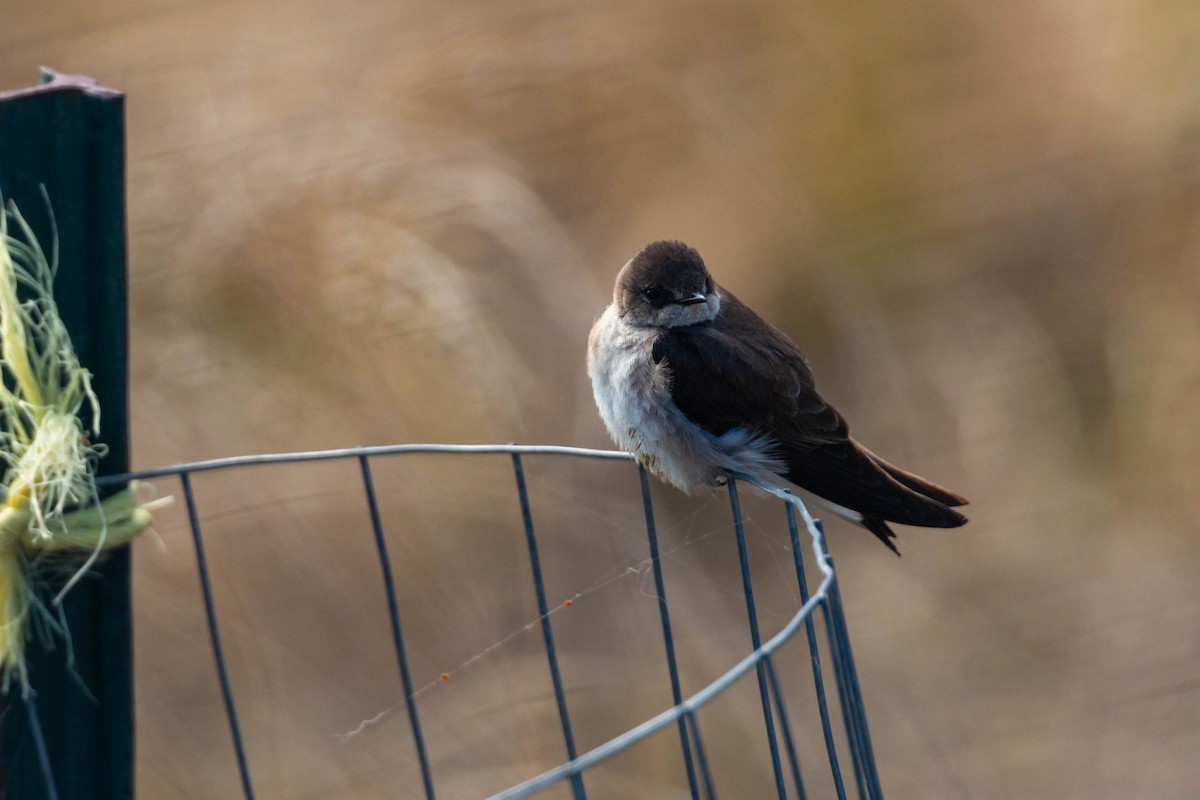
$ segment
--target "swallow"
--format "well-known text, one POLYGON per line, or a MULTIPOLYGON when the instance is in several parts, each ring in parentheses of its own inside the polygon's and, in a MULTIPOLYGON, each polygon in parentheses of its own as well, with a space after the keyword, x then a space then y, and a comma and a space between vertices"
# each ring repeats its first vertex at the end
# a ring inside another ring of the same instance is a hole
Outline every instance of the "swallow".
POLYGON ((661 479, 687 493, 723 484, 731 475, 746 474, 773 485, 793 484, 811 494, 818 504, 867 529, 899 556, 890 523, 937 528, 959 527, 968 520, 952 507, 966 505, 967 499, 880 458, 851 438, 847 421, 817 392, 813 374, 798 345, 715 282, 697 251, 679 241, 659 241, 646 246, 623 267, 616 279, 613 300, 594 325, 589 338, 587 364, 599 413, 613 440, 661 479))

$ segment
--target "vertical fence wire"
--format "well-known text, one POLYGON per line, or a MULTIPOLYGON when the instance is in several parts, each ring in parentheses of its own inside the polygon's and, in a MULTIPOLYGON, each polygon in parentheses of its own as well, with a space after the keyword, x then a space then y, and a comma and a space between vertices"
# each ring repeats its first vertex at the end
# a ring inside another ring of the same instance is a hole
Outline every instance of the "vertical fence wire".
MULTIPOLYGON (((522 462, 518 453, 512 453, 512 461, 529 552, 530 560, 547 656, 566 749, 569 761, 575 761, 577 754, 558 662, 554 645, 553 635, 545 593, 545 589, 522 462)), ((581 773, 575 769, 571 775, 572 792, 576 800, 585 800, 586 794, 581 773)))
MULTIPOLYGON (((743 524, 735 479, 730 477, 727 485, 731 506, 748 617, 748 622, 753 650, 758 650, 761 646, 761 642, 753 593, 752 582, 743 524)), ((769 750, 777 790, 780 800, 787 800, 787 796, 778 749, 768 692, 766 674, 760 661, 756 667, 769 750)))
POLYGON ((190 527, 195 547, 198 573, 201 585, 208 627, 220 685, 233 740, 243 792, 246 800, 253 800, 254 794, 233 695, 221 645, 213 598, 197 510, 189 473, 183 470, 180 478, 185 499, 190 527))
POLYGON ((860 770, 860 793, 872 800, 883 800, 868 729, 863 701, 841 602, 839 582, 835 579, 831 586, 829 600, 834 626, 832 632, 837 640, 837 651, 847 708, 845 720, 856 755, 856 764, 860 770))
MULTIPOLYGON (((857 735, 857 726, 851 710, 850 692, 845 672, 846 662, 837 628, 836 615, 828 596, 821 605, 832 658, 843 722, 847 736, 858 793, 860 798, 868 797, 859 741, 857 735)), ((836 579, 832 585, 836 585, 836 579)))
MULTIPOLYGON (((814 686, 827 754, 838 800, 846 800, 845 788, 840 768, 827 699, 815 628, 811 614, 805 621, 814 686)), ((801 555, 798 528, 794 509, 791 504, 785 504, 790 537, 798 585, 802 604, 808 603, 809 593, 801 555)), ((819 521, 815 523, 819 537, 823 538, 823 527, 819 521)))
POLYGON ((413 687, 404 647, 392 570, 383 530, 373 479, 368 457, 364 454, 358 458, 376 546, 384 581, 394 648, 400 672, 401 683, 427 800, 434 800, 435 796, 432 777, 413 692, 413 687))
POLYGON ((714 784, 699 728, 699 724, 694 711, 688 711, 681 718, 686 720, 696 751, 697 761, 699 765, 704 793, 706 800, 716 800, 716 796, 714 784))
POLYGON ((774 701, 779 722, 779 726, 784 738, 785 750, 799 800, 805 800, 806 795, 800 769, 800 765, 790 726, 780 682, 775 669, 772 658, 768 655, 764 657, 762 661, 774 701))
MULTIPOLYGON (((645 468, 639 463, 638 468, 651 562, 659 608, 673 703, 677 706, 682 703, 682 694, 677 665, 668 605, 665 593, 665 584, 662 571, 656 529, 651 501, 649 483, 645 468)), ((694 800, 698 800, 699 794, 692 754, 685 721, 681 717, 678 721, 682 752, 691 796, 694 800)))

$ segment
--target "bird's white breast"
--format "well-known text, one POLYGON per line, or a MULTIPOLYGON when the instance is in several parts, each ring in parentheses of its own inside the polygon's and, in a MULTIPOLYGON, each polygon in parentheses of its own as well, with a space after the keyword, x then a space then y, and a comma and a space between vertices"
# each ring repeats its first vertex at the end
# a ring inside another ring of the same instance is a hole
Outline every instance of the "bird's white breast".
POLYGON ((727 472, 743 472, 767 480, 776 480, 782 466, 771 454, 771 443, 766 437, 743 428, 733 428, 718 438, 688 420, 671 399, 669 367, 653 362, 652 348, 659 329, 634 326, 623 321, 610 305, 594 326, 589 339, 588 368, 599 413, 617 446, 637 456, 646 467, 667 482, 686 492, 715 484, 727 472))

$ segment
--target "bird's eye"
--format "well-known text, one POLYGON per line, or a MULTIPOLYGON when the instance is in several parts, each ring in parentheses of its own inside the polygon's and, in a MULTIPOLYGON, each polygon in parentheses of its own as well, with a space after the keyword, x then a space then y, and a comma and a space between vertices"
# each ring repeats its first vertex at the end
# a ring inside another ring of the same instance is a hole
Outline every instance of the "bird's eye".
POLYGON ((662 289, 655 287, 651 287, 641 291, 641 296, 648 302, 652 304, 660 304, 664 299, 664 293, 662 289))

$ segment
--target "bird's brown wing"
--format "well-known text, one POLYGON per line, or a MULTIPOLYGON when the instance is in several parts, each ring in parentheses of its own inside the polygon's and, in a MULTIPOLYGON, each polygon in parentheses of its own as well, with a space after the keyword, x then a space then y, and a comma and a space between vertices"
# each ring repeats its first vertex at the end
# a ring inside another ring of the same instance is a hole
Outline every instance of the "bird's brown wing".
MULTIPOLYGON (((927 497, 922 488, 933 485, 877 460, 850 437, 846 420, 817 393, 811 372, 796 344, 725 292, 720 313, 712 323, 665 330, 654 343, 653 358, 669 367, 672 399, 688 419, 718 437, 734 427, 744 427, 767 434, 778 446, 777 456, 787 464, 786 479, 822 498, 862 514, 866 526, 891 545, 868 521, 891 521, 918 526, 953 527, 963 524, 966 518, 946 506, 943 497, 927 497)), ((962 499, 947 492, 944 499, 962 499)))

